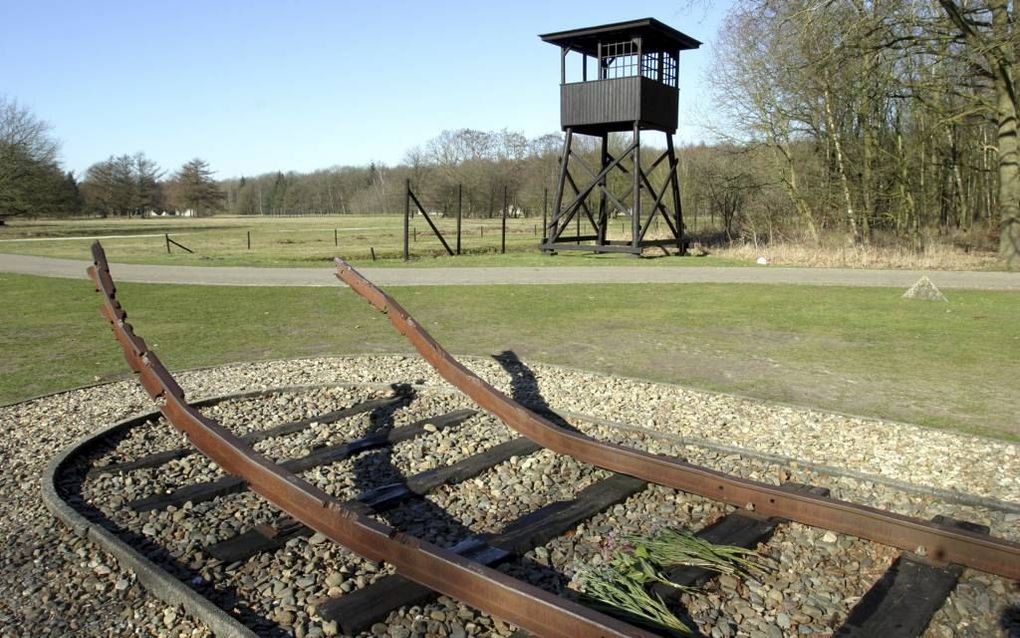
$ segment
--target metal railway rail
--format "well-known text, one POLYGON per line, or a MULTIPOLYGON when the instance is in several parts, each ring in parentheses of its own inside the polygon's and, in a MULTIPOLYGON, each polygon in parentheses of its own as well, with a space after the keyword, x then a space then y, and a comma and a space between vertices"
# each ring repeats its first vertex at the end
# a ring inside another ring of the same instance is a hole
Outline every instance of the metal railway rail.
MULTIPOLYGON (((127 315, 116 300, 115 289, 102 248, 97 242, 93 247, 94 264, 88 273, 104 297, 102 313, 109 321, 128 362, 168 420, 185 434, 201 452, 295 519, 292 524, 304 524, 372 560, 385 560, 409 579, 541 635, 641 636, 654 634, 523 583, 483 566, 476 551, 458 555, 458 548, 446 550, 401 533, 366 516, 367 510, 353 502, 341 503, 253 450, 248 443, 190 407, 172 376, 127 323, 127 315)), ((598 441, 561 428, 510 400, 455 361, 395 302, 338 259, 338 277, 382 311, 444 377, 515 430, 544 447, 606 469, 744 507, 750 506, 760 518, 791 519, 865 538, 911 551, 924 546, 929 557, 1015 578, 1020 577, 1020 546, 946 524, 930 523, 820 496, 807 491, 776 487, 732 477, 678 461, 598 441)))
POLYGON ((961 565, 1020 580, 1020 544, 998 539, 865 506, 816 495, 785 492, 770 484, 734 477, 721 472, 695 466, 674 458, 663 457, 619 445, 597 441, 588 436, 561 428, 517 403, 484 381, 457 361, 392 298, 372 284, 341 259, 336 259, 337 277, 389 318, 396 330, 405 336, 424 358, 441 376, 511 428, 548 449, 606 469, 749 509, 765 516, 782 518, 863 538, 908 551, 916 551, 936 561, 961 565))
MULTIPOLYGON (((506 515, 490 533, 477 533, 466 527, 452 541, 451 550, 490 567, 511 562, 525 569, 545 569, 530 560, 529 553, 563 537, 570 539, 579 525, 633 496, 640 501, 653 495, 646 481, 614 473, 558 501, 559 491, 536 509, 523 509, 513 521, 506 515)), ((336 422, 342 430, 346 419, 367 417, 372 426, 357 438, 334 441, 306 455, 279 461, 284 467, 297 471, 388 448, 387 457, 399 445, 442 430, 459 432, 462 425, 479 416, 474 410, 460 408, 438 413, 429 408, 424 419, 415 407, 417 394, 411 387, 391 385, 392 397, 367 399, 335 410, 254 430, 244 440, 269 440, 309 429, 312 423, 336 422), (394 410, 410 410, 415 419, 398 427, 392 423, 394 410)), ((920 636, 958 583, 962 569, 955 566, 939 568, 906 554, 897 559, 854 607, 835 635, 913 638, 920 636)), ((383 481, 369 481, 346 504, 362 513, 407 520, 399 511, 414 512, 413 521, 449 519, 441 505, 436 519, 422 519, 419 506, 427 504, 427 496, 481 476, 516 457, 535 457, 543 448, 521 436, 483 445, 472 455, 451 460, 413 474, 383 474, 383 481)), ((432 590, 395 574, 350 591, 315 600, 315 610, 323 622, 334 621, 346 636, 366 632, 398 610, 430 603, 436 596, 432 590)), ((243 563, 263 565, 269 554, 285 550, 297 536, 310 536, 313 530, 285 515, 269 523, 253 523, 205 546, 200 552, 226 567, 226 573, 200 575, 230 592, 238 583, 228 574, 243 563)), ((125 475, 160 467, 183 456, 179 448, 153 451, 141 457, 126 457, 115 451, 120 437, 98 445, 112 455, 98 465, 93 446, 74 456, 85 461, 53 481, 65 495, 82 494, 85 481, 111 475, 125 475)), ((178 489, 165 486, 147 495, 135 494, 132 501, 90 501, 101 519, 120 508, 168 511, 182 505, 182 495, 193 505, 248 488, 241 480, 229 476, 195 483, 186 479, 178 489)), ((735 509, 695 533, 708 542, 754 548, 766 542, 785 521, 760 517, 746 510, 735 509)), ((668 569, 664 575, 675 585, 701 587, 718 575, 703 569, 680 566, 668 569)), ((213 597, 231 606, 231 615, 262 628, 268 620, 259 614, 255 599, 225 601, 212 593, 213 597)), ((196 593, 189 609, 200 619, 214 623, 220 619, 196 593)), ((657 583, 651 591, 683 609, 677 588, 657 583)), ((225 502, 198 514, 203 522, 217 519, 226 504, 225 516, 236 517, 225 502)), ((826 489, 786 482, 780 489, 828 494, 826 489)), ((237 398, 230 396, 201 402, 205 406, 237 398)), ((134 418, 137 423, 152 422, 152 414, 134 418)), ((227 631, 227 635, 250 635, 246 632, 227 631)), ((668 515, 663 523, 674 524, 668 515)), ((196 572, 184 576, 190 581, 196 572)))
POLYGON ((656 635, 507 576, 456 553, 402 533, 359 512, 268 459, 224 427, 189 406, 179 385, 154 353, 149 350, 143 339, 136 335, 116 297, 116 290, 102 246, 97 241, 92 247, 94 262, 86 271, 103 297, 101 313, 109 322, 128 363, 149 395, 157 402, 163 415, 199 450, 227 472, 244 478, 249 488, 306 525, 371 560, 388 562, 406 577, 543 636, 652 636, 656 635))

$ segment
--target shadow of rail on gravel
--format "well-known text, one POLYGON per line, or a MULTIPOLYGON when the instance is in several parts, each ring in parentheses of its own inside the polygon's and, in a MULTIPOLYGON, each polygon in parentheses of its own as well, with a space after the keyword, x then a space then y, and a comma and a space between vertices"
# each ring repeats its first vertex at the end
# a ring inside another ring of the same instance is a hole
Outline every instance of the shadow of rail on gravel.
MULTIPOLYGON (((999 623, 1008 638, 1020 638, 1020 603, 1009 606, 1003 609, 999 623)), ((1014 585, 1014 591, 1020 590, 1020 586, 1014 585)))
MULTIPOLYGON (((398 530, 446 547, 468 536, 473 532, 453 516, 427 498, 419 496, 392 509, 376 510, 374 514, 398 530)), ((393 460, 394 447, 388 446, 371 452, 359 454, 353 458, 354 486, 359 494, 387 485, 406 482, 408 477, 393 460)), ((411 386, 398 385, 393 388, 401 399, 398 403, 374 410, 370 414, 370 426, 365 437, 385 436, 395 428, 394 418, 399 411, 411 407, 418 396, 411 386)), ((427 463, 433 451, 426 449, 417 462, 427 463)))
POLYGON ((527 365, 523 363, 515 352, 510 349, 493 356, 494 360, 501 365, 511 378, 511 398, 518 403, 528 408, 554 424, 562 428, 575 431, 577 429, 552 409, 542 394, 535 374, 527 365))

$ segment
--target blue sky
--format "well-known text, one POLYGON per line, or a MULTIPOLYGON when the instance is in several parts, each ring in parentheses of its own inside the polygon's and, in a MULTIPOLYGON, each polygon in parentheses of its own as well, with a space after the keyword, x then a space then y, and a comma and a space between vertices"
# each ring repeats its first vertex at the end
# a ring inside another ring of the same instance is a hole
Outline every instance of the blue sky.
POLYGON ((142 151, 169 171, 195 156, 208 160, 220 177, 284 170, 306 171, 338 164, 398 163, 408 149, 452 128, 521 130, 529 136, 558 131, 558 49, 539 40, 536 34, 635 18, 654 17, 706 43, 701 49, 681 54, 681 143, 709 138, 697 125, 712 108, 704 80, 717 30, 730 0, 688 6, 682 1, 626 3, 599 0, 527 2, 241 2, 69 2, 0 0, 0 93, 15 99, 51 124, 61 142, 64 166, 79 173, 109 155, 142 151))

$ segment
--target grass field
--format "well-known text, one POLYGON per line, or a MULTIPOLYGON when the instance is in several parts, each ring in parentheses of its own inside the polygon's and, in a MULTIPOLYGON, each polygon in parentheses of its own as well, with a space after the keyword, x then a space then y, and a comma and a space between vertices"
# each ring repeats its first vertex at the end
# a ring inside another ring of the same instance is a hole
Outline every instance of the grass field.
MULTIPOLYGON (((1020 393, 1015 392, 1020 370, 1020 294, 956 291, 948 305, 902 301, 896 289, 737 285, 555 286, 501 286, 395 288, 392 292, 453 353, 485 355, 511 349, 527 359, 802 404, 1020 440, 1020 393)), ((118 290, 135 326, 173 370, 235 361, 331 354, 411 351, 385 320, 344 288, 249 288, 124 284, 118 290)), ((99 300, 87 282, 0 274, 3 305, 0 309, 0 402, 12 402, 34 394, 125 376, 125 365, 107 327, 97 314, 99 300)))
MULTIPOLYGON (((150 219, 12 220, 0 229, 0 252, 87 260, 91 237, 106 237, 102 242, 116 262, 211 266, 311 266, 325 264, 338 255, 358 265, 406 266, 402 259, 402 216, 342 216, 320 217, 266 217, 160 218, 150 219), (172 245, 168 255, 164 234, 194 251, 194 255, 172 245), (372 249, 378 260, 372 263, 372 249)), ((636 259, 625 255, 597 255, 567 251, 552 258, 536 250, 541 238, 542 219, 507 219, 507 254, 501 255, 501 219, 471 219, 462 221, 462 256, 449 257, 422 217, 416 217, 412 225, 411 266, 504 266, 611 265, 621 263, 646 266, 737 265, 753 263, 753 259, 675 258, 636 259)), ((445 217, 435 221, 451 248, 455 249, 456 221, 445 217)), ((614 223, 610 228, 622 237, 620 225, 614 223)))

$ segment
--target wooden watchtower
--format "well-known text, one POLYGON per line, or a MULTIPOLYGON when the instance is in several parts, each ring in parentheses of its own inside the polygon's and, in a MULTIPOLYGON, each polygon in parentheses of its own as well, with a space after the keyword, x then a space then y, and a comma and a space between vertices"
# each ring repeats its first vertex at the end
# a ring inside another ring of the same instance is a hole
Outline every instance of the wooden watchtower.
POLYGON ((565 134, 552 215, 545 230, 541 247, 542 251, 579 250, 641 254, 644 246, 676 246, 681 254, 684 247, 682 217, 676 159, 672 138, 678 123, 678 58, 680 51, 699 48, 700 42, 654 19, 644 19, 540 35, 541 40, 561 47, 561 126, 565 134), (641 131, 659 131, 666 134, 666 149, 654 162, 641 162, 641 131), (601 137, 600 163, 593 168, 574 147, 574 135, 601 137), (628 239, 608 240, 610 207, 630 219, 628 239), (616 158, 610 154, 609 133, 632 132, 630 143, 616 158), (660 214, 669 238, 645 239, 660 214), (568 57, 580 60, 580 81, 568 81, 568 57), (658 188, 653 183, 652 174, 665 163, 668 173, 658 188), (608 177, 616 170, 628 175, 624 186, 608 177), (598 193, 597 211, 589 202, 598 193), (642 211, 643 200, 649 212, 642 211), (569 235, 574 220, 574 234, 569 235))

